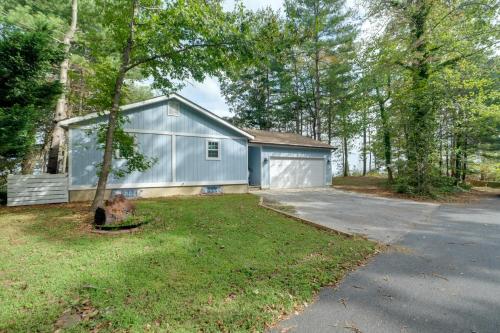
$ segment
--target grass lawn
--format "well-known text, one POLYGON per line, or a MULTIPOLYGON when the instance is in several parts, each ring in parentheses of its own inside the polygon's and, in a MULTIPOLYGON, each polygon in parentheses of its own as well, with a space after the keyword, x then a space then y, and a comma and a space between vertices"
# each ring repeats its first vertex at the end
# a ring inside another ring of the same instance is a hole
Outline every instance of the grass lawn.
POLYGON ((142 332, 148 330, 162 332, 212 332, 261 331, 284 315, 310 301, 321 286, 335 283, 349 270, 374 251, 374 243, 361 239, 351 239, 313 228, 259 207, 258 198, 252 195, 224 195, 224 196, 142 200, 137 202, 139 214, 153 214, 156 219, 137 233, 110 236, 90 233, 85 205, 77 204, 32 207, 0 208, 0 332, 53 331, 61 327, 66 332, 96 331, 105 332, 142 332))

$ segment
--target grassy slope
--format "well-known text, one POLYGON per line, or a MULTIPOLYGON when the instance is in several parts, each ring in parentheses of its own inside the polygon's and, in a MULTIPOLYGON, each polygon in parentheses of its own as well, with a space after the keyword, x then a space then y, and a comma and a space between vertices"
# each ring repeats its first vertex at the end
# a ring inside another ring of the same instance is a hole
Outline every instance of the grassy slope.
POLYGON ((62 313, 90 313, 91 319, 79 322, 68 331, 86 331, 96 327, 101 331, 141 331, 148 329, 155 331, 259 331, 298 305, 310 300, 319 287, 337 281, 347 270, 373 251, 374 244, 360 239, 349 239, 312 228, 258 207, 257 198, 251 195, 228 195, 217 197, 198 197, 140 201, 137 206, 140 212, 154 214, 158 218, 138 233, 115 236, 90 234, 82 216, 82 207, 77 205, 7 209, 0 209, 0 331, 51 331, 62 313))

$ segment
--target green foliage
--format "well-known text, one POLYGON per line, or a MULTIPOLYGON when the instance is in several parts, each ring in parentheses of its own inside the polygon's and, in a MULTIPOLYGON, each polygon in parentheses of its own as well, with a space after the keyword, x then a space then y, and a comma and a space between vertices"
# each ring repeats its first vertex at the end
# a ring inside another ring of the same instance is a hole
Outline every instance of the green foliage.
POLYGON ((33 32, 22 31, 15 27, 5 24, 0 27, 0 143, 0 173, 11 172, 20 165, 19 164, 34 148, 38 131, 49 123, 52 117, 54 103, 61 91, 59 82, 49 78, 53 67, 61 61, 63 55, 61 49, 53 43, 50 33, 44 25, 33 32))
POLYGON ((249 36, 254 40, 251 60, 226 69, 226 75, 222 83, 222 91, 235 116, 235 122, 241 126, 290 131, 323 139, 322 132, 332 141, 335 120, 344 125, 344 133, 353 133, 347 130, 353 117, 336 115, 345 110, 351 110, 355 94, 354 89, 355 76, 352 69, 355 57, 353 42, 357 31, 352 22, 352 13, 346 10, 342 2, 333 0, 317 0, 315 1, 286 1, 284 17, 267 9, 248 15, 250 24, 249 36))
POLYGON ((0 295, 0 330, 4 332, 53 331, 56 323, 66 310, 75 315, 83 311, 94 314, 63 331, 84 332, 95 330, 102 332, 130 331, 136 333, 151 330, 162 332, 260 332, 296 307, 312 300, 321 287, 335 283, 374 250, 374 243, 363 239, 343 237, 308 226, 259 207, 257 197, 249 195, 226 195, 211 197, 174 198, 159 200, 141 200, 136 202, 139 216, 155 217, 137 233, 106 237, 88 232, 86 206, 77 205, 7 209, 0 210, 0 265, 2 269, 0 295))
MULTIPOLYGON (((386 25, 379 36, 366 48, 365 76, 368 96, 383 97, 387 121, 381 118, 379 124, 375 124, 378 131, 374 148, 379 157, 383 157, 381 148, 383 142, 387 158, 387 137, 393 146, 390 150, 396 160, 398 183, 406 183, 405 187, 416 193, 428 194, 440 188, 449 187, 436 175, 451 174, 455 188, 468 174, 468 166, 477 156, 478 149, 487 136, 492 134, 496 123, 486 122, 484 116, 498 107, 493 96, 498 89, 488 67, 497 62, 493 51, 498 31, 494 18, 499 6, 488 1, 452 1, 448 4, 431 0, 394 2, 378 1, 370 3, 370 13, 375 19, 386 18, 386 25), (383 83, 386 77, 390 77, 390 84, 383 83)), ((376 97, 373 106, 378 102, 376 97)))
MULTIPOLYGON (((138 145, 133 134, 126 132, 123 128, 124 123, 128 121, 128 119, 120 113, 117 120, 118 125, 115 129, 113 143, 112 147, 115 159, 125 161, 125 163, 115 163, 110 170, 113 175, 118 178, 122 178, 134 171, 145 171, 153 166, 157 161, 157 157, 149 157, 141 153, 140 147, 138 145)), ((103 149, 105 144, 107 127, 107 123, 103 123, 98 126, 97 133, 97 142, 100 148, 103 149)), ((102 164, 98 164, 98 173, 100 173, 102 169, 102 164)), ((88 135, 91 135, 93 130, 90 130, 88 135)))

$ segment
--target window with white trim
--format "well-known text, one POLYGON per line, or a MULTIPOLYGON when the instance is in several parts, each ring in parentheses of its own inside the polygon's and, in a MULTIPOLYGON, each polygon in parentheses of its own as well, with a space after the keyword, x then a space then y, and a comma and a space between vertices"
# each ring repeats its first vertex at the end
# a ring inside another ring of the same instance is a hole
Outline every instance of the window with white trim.
POLYGON ((221 149, 221 144, 220 140, 212 139, 207 139, 206 144, 206 159, 209 160, 220 160, 221 154, 220 147, 221 149))
POLYGON ((167 115, 172 116, 179 116, 180 114, 180 103, 177 101, 170 100, 168 103, 167 111, 167 115))

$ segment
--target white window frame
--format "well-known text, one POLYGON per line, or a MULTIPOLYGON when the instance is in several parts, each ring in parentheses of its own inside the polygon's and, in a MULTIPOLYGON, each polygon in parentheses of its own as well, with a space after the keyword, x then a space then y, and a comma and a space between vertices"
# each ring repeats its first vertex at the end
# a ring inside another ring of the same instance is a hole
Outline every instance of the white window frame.
POLYGON ((215 139, 210 138, 206 139, 206 145, 205 149, 206 155, 206 160, 221 160, 221 140, 219 139, 215 139), (211 142, 217 142, 218 146, 216 147, 218 147, 217 152, 218 150, 218 157, 209 157, 209 143, 211 142))
POLYGON ((180 116, 180 103, 181 102, 177 101, 170 100, 167 105, 167 115, 170 116, 180 116), (176 106, 176 108, 171 107, 174 103, 176 106))

